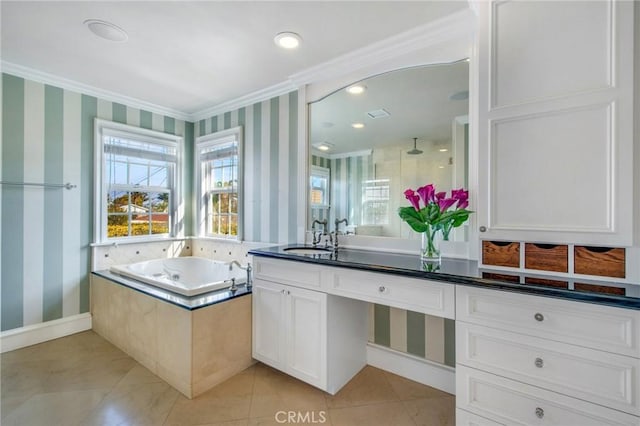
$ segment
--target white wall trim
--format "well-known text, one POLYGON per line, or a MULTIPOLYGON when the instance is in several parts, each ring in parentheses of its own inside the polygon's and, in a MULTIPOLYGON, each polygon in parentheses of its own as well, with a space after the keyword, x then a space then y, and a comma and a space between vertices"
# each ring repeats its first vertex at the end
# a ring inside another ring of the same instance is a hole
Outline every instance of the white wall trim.
POLYGON ((425 385, 430 386, 448 393, 455 395, 455 368, 436 363, 422 358, 401 352, 382 346, 368 342, 367 347, 367 364, 398 375, 425 385))
POLYGON ((178 119, 188 121, 192 119, 191 115, 184 112, 151 103, 135 98, 102 89, 55 75, 24 66, 5 61, 0 61, 2 72, 44 84, 52 85, 64 89, 95 97, 104 100, 123 104, 127 106, 178 119))
POLYGON ((335 78, 406 54, 411 52, 429 47, 470 33, 470 29, 475 26, 475 17, 469 8, 455 13, 395 35, 388 38, 340 56, 292 75, 290 79, 296 86, 300 86, 324 80, 335 78))
POLYGON ((298 88, 289 80, 282 82, 256 91, 240 97, 205 109, 190 115, 190 120, 194 122, 212 117, 224 113, 277 97, 288 93, 298 88))
POLYGON ((0 353, 7 352, 51 340, 92 329, 92 318, 90 313, 83 313, 51 321, 22 327, 5 331, 0 334, 0 353))

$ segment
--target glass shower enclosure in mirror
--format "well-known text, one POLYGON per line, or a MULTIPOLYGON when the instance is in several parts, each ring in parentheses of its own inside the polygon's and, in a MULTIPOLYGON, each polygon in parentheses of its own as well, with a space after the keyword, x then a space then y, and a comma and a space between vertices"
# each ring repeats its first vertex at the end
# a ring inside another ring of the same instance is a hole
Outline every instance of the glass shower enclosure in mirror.
MULTIPOLYGON (((358 235, 403 238, 416 238, 414 231, 398 217, 398 207, 409 205, 403 193, 408 188, 414 189, 432 182, 439 191, 449 191, 455 188, 468 187, 468 60, 452 63, 408 68, 375 76, 336 91, 320 100, 309 104, 310 136, 310 186, 309 225, 316 219, 321 220, 327 219, 331 229, 335 220, 346 218, 348 222, 347 231, 358 235)), ((458 241, 467 241, 466 230, 461 226, 452 238, 458 241)))

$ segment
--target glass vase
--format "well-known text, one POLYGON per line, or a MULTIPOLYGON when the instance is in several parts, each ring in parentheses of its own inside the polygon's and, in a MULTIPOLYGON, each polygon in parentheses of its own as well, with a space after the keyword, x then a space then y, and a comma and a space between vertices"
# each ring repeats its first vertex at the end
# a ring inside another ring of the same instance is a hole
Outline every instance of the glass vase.
POLYGON ((428 224, 427 230, 422 233, 421 250, 421 261, 429 263, 439 263, 441 259, 440 247, 439 246, 440 239, 438 236, 438 229, 428 224))

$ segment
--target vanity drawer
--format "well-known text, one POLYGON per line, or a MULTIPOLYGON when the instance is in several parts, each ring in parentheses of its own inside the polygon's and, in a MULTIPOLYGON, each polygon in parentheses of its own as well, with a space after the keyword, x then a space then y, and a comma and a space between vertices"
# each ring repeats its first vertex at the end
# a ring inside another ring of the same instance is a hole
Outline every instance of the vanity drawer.
POLYGON ((385 305, 408 310, 451 319, 455 319, 455 285, 445 284, 423 279, 410 278, 388 274, 377 273, 335 268, 329 287, 327 291, 332 294, 385 305))
POLYGON ((503 423, 499 423, 458 408, 457 407, 455 416, 456 426, 507 426, 503 423))
POLYGON ((640 311, 629 309, 618 308, 501 291, 476 288, 458 285, 456 292, 456 319, 465 322, 492 327, 527 335, 535 336, 619 354, 640 358, 640 311))
POLYGON ((550 425, 567 426, 638 425, 640 418, 635 416, 553 392, 459 365, 456 369, 456 401, 459 408, 507 425, 550 425))
POLYGON ((322 289, 322 267, 309 263, 303 263, 299 262, 273 259, 254 256, 254 267, 253 272, 255 278, 285 284, 316 290, 322 289))
POLYGON ((458 321, 456 325, 456 359, 458 363, 509 378, 640 416, 640 361, 634 358, 528 336, 482 326, 477 326, 458 321))

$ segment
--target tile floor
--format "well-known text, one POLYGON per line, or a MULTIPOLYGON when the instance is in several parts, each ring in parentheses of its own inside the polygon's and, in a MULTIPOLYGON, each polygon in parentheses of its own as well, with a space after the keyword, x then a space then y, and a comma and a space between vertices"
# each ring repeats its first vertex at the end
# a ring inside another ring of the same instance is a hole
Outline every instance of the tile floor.
POLYGON ((454 425, 455 400, 454 396, 369 366, 365 368, 336 395, 332 396, 262 364, 258 363, 195 399, 189 400, 121 351, 91 330, 1 355, 1 422, 2 426, 143 425, 276 425, 280 424, 371 425, 454 425))

